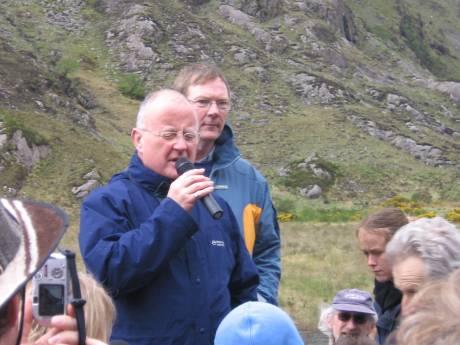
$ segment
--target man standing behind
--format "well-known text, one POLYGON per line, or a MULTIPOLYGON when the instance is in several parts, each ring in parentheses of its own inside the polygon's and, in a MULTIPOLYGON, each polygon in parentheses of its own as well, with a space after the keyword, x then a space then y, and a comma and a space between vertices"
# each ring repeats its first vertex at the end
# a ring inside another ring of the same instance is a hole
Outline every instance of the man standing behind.
POLYGON ((194 162, 198 143, 199 123, 194 109, 183 95, 174 90, 163 90, 147 96, 139 110, 136 127, 132 130, 131 137, 136 150, 127 169, 113 176, 108 185, 94 191, 84 201, 81 209, 80 246, 83 258, 88 268, 111 292, 117 309, 117 317, 111 338, 138 345, 176 344, 187 345, 211 345, 219 323, 232 307, 256 298, 258 279, 257 271, 245 247, 235 218, 228 205, 221 198, 216 198, 223 210, 223 217, 216 221, 198 199, 213 192, 213 182, 203 174, 203 169, 192 169, 179 176, 175 166, 177 160, 183 156, 194 162))
POLYGON ((236 216, 248 250, 251 253, 260 275, 260 283, 257 291, 259 300, 277 304, 278 287, 280 278, 280 240, 279 229, 267 182, 263 176, 247 161, 241 157, 240 153, 234 142, 232 130, 226 123, 230 108, 230 90, 227 80, 215 65, 200 63, 188 65, 182 68, 175 80, 173 88, 185 95, 192 104, 198 114, 200 122, 200 141, 198 146, 196 166, 205 168, 205 174, 214 181, 216 188, 216 193, 227 201, 236 216))

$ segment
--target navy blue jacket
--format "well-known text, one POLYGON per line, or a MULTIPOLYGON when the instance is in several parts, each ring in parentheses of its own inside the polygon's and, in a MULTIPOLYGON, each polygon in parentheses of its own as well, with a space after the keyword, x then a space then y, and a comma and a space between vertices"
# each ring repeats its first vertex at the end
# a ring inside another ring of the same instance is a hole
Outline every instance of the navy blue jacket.
POLYGON ((165 197, 172 181, 147 169, 134 153, 129 166, 125 171, 113 176, 108 185, 92 192, 82 204, 79 240, 83 258, 88 268, 109 290, 114 298, 117 311, 117 317, 111 339, 122 339, 133 345, 177 344, 186 345, 192 344, 201 345, 212 344, 215 332, 221 320, 233 307, 250 300, 256 300, 256 290, 258 283, 258 274, 241 236, 236 219, 227 204, 221 199, 216 197, 224 212, 224 216, 219 220, 214 220, 199 201, 189 214, 170 198, 165 197))

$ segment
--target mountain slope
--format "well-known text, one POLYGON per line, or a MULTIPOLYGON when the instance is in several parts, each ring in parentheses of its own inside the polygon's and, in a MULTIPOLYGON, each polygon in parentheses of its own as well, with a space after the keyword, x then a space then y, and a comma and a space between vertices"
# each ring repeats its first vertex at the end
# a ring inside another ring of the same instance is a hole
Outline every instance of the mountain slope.
POLYGON ((375 203, 395 194, 411 195, 415 191, 428 191, 438 200, 460 202, 460 83, 460 38, 459 3, 455 1, 293 1, 205 1, 39 0, 5 1, 0 4, 0 134, 0 175, 4 196, 17 194, 58 202, 74 216, 72 227, 76 228, 80 199, 71 190, 92 181, 91 187, 104 182, 116 171, 124 167, 132 151, 128 132, 135 122, 138 100, 126 96, 140 97, 143 87, 148 90, 169 86, 181 65, 196 61, 214 61, 223 69, 231 84, 233 108, 230 117, 242 153, 266 174, 277 195, 298 195, 299 189, 312 187, 308 181, 300 181, 293 187, 279 171, 287 167, 296 168, 314 153, 331 169, 335 180, 325 186, 320 200, 358 206, 375 203), (40 158, 24 158, 24 139, 30 151, 40 158), (84 177, 94 171, 97 178, 84 177))

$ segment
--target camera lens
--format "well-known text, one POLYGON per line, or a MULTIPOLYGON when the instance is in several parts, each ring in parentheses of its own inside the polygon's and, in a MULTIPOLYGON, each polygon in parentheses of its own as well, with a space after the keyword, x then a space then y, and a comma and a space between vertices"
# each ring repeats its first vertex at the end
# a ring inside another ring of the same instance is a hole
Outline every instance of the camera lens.
POLYGON ((60 268, 53 268, 53 270, 51 272, 51 276, 56 279, 59 279, 63 277, 64 273, 64 271, 60 268))

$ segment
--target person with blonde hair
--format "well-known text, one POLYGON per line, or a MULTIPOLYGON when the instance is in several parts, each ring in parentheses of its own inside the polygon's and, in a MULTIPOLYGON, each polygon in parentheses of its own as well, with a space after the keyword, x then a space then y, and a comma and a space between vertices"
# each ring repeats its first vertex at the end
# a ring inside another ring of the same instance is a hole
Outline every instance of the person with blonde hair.
MULTIPOLYGON (((113 301, 104 288, 92 275, 82 272, 78 272, 82 297, 86 302, 84 309, 86 332, 87 336, 93 338, 107 342, 109 342, 111 332, 116 313, 113 301)), ((36 341, 47 332, 47 328, 36 321, 32 319, 31 303, 27 303, 25 319, 32 321, 31 330, 28 337, 30 341, 36 341)))
POLYGON ((375 278, 374 286, 375 308, 378 315, 376 340, 381 345, 385 343, 386 339, 391 332, 397 328, 400 312, 402 296, 401 292, 394 286, 391 268, 386 262, 385 257, 385 251, 387 244, 402 226, 408 224, 409 220, 407 216, 398 208, 394 207, 387 207, 371 214, 360 223, 356 233, 358 240, 360 249, 367 259, 367 263, 375 278))
POLYGON ((445 279, 440 280, 427 284, 414 298, 412 302, 413 307, 411 314, 405 316, 396 334, 397 344, 406 345, 455 345, 459 344, 460 334, 460 269, 457 269, 445 279))

